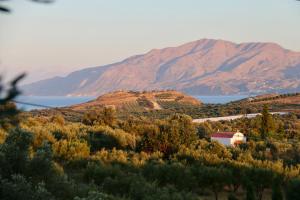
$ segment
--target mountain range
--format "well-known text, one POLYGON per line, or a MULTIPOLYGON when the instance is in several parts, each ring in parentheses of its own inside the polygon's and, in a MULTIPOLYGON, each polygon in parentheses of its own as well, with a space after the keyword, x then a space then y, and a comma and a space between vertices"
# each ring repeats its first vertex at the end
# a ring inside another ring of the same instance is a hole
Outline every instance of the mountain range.
POLYGON ((300 91, 300 53, 285 49, 274 43, 242 43, 238 44, 223 40, 201 39, 201 40, 190 42, 177 47, 171 47, 160 49, 154 49, 142 55, 136 55, 119 62, 103 66, 88 68, 73 72, 64 77, 56 77, 32 83, 22 87, 26 95, 61 96, 97 96, 106 93, 118 90, 132 90, 136 91, 151 90, 178 90, 193 95, 213 95, 236 94, 252 94, 294 92, 300 91))

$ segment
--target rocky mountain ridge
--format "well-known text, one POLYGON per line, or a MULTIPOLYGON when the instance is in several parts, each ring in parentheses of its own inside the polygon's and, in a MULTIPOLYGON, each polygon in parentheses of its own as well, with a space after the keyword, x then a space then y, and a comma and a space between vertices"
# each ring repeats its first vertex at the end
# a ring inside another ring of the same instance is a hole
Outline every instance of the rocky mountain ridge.
POLYGON ((64 96, 68 95, 75 96, 97 96, 106 93, 118 90, 133 90, 137 91, 150 90, 160 90, 173 89, 194 95, 215 95, 251 93, 256 94, 267 93, 296 92, 300 91, 300 53, 285 49, 274 43, 244 43, 238 44, 222 40, 203 39, 175 47, 170 47, 162 49, 154 49, 145 54, 130 57, 120 62, 104 66, 89 68, 74 72, 65 77, 56 77, 26 85, 23 88, 26 95, 44 95, 49 96, 60 95, 64 96))

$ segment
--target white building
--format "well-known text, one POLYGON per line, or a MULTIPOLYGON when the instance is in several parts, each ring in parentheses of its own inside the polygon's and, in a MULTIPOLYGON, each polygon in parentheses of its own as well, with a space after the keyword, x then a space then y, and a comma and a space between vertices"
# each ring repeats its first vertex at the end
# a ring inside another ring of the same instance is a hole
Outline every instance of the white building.
POLYGON ((218 132, 211 135, 211 141, 218 141, 218 142, 227 146, 236 146, 236 145, 241 143, 246 142, 246 138, 243 134, 238 131, 236 132, 218 132))

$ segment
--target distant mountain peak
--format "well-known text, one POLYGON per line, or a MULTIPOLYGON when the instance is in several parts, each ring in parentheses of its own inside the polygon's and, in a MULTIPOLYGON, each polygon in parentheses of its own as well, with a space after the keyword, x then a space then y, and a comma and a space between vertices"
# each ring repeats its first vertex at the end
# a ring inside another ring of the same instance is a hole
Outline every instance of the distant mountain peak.
POLYGON ((25 93, 32 95, 70 95, 83 96, 92 95, 94 96, 117 90, 133 90, 174 89, 197 95, 222 94, 253 93, 257 94, 268 92, 295 92, 300 91, 300 53, 287 50, 274 43, 262 43, 258 42, 250 43, 241 43, 239 44, 223 40, 209 39, 201 39, 174 47, 169 47, 161 49, 153 49, 145 54, 135 55, 116 63, 108 65, 80 70, 72 73, 65 77, 56 77, 24 86, 25 93))

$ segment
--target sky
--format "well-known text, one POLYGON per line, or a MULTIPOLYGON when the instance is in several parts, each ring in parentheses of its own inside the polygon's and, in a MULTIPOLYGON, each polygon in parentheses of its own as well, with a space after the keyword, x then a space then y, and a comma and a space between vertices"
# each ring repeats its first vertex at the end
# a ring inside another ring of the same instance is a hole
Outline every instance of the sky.
POLYGON ((63 76, 75 70, 117 62, 133 55, 145 53, 153 49, 175 46, 203 38, 228 40, 239 43, 244 42, 276 42, 285 48, 300 52, 300 2, 295 0, 88 0, 57 0, 51 4, 41 4, 23 0, 10 0, 1 4, 13 9, 11 14, 0 13, 0 73, 7 80, 21 72, 27 72, 28 76, 23 83, 28 83, 58 75, 63 76))

